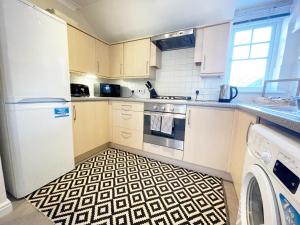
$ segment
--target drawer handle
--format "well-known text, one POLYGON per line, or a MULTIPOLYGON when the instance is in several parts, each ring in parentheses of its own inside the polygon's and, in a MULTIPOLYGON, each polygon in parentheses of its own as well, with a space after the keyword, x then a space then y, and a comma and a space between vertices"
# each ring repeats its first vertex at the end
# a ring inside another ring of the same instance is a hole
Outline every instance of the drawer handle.
POLYGON ((121 134, 123 138, 127 139, 131 137, 131 133, 123 131, 121 131, 121 134))
POLYGON ((130 120, 132 116, 132 114, 122 113, 121 114, 123 119, 126 120, 130 120))
POLYGON ((130 105, 121 105, 121 109, 127 111, 128 111, 133 107, 130 105))

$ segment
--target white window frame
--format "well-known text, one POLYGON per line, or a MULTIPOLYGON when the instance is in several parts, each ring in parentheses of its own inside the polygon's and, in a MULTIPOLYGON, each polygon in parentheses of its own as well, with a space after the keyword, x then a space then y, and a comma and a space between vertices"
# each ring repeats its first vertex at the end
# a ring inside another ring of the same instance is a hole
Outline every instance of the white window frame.
MULTIPOLYGON (((257 21, 253 22, 249 22, 233 25, 232 27, 229 44, 227 68, 226 73, 226 79, 227 83, 230 83, 230 75, 232 63, 233 50, 234 46, 234 37, 236 32, 245 30, 254 29, 267 26, 272 26, 272 31, 270 44, 269 49, 269 57, 268 55, 265 77, 262 79, 267 80, 272 79, 275 66, 277 59, 278 50, 279 46, 281 31, 282 29, 283 17, 279 17, 281 18, 276 18, 257 21)), ((252 93, 262 92, 263 86, 259 87, 238 87, 240 92, 246 92, 252 93)), ((251 46, 252 40, 252 36, 250 44, 251 46)))

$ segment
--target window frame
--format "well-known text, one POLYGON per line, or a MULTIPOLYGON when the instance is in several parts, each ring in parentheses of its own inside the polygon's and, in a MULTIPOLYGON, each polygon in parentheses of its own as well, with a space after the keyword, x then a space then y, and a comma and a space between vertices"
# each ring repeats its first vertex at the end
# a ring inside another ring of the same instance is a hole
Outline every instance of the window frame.
MULTIPOLYGON (((233 24, 232 27, 230 36, 229 41, 229 47, 227 60, 226 78, 226 82, 230 84, 230 76, 233 59, 234 39, 236 31, 237 32, 245 30, 261 28, 261 27, 272 26, 272 31, 269 49, 269 55, 267 58, 267 62, 265 76, 262 81, 269 80, 273 78, 275 65, 276 64, 279 46, 283 21, 285 17, 280 17, 278 18, 274 18, 251 22, 247 22, 238 24, 233 24)), ((260 87, 241 87, 237 86, 240 92, 257 93, 262 91, 263 85, 260 87)), ((251 42, 248 44, 252 45, 253 32, 252 31, 251 42)), ((265 43, 264 41, 260 43, 265 43)), ((241 46, 243 45, 238 45, 241 46)))

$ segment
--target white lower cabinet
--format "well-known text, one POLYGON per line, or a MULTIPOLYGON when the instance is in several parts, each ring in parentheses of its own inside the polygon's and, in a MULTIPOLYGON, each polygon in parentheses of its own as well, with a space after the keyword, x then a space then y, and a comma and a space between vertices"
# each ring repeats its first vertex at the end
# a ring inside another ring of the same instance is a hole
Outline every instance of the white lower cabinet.
POLYGON ((119 127, 113 127, 113 141, 114 143, 138 149, 142 149, 143 141, 143 134, 141 131, 133 130, 125 128, 119 127))
POLYGON ((188 107, 185 134, 184 155, 183 160, 187 162, 214 169, 228 172, 229 168, 229 158, 231 150, 233 127, 234 112, 232 109, 205 107, 188 107))
POLYGON ((109 142, 109 106, 108 101, 84 101, 80 102, 72 102, 73 112, 73 126, 74 148, 74 153, 75 157, 83 154, 88 152, 93 149, 109 142))
POLYGON ((119 102, 112 102, 112 142, 118 144, 129 147, 138 149, 142 149, 143 145, 143 112, 144 108, 143 103, 119 102))
POLYGON ((251 125, 256 123, 256 117, 245 112, 236 109, 235 114, 235 121, 233 130, 234 136, 233 141, 233 145, 230 160, 230 165, 229 167, 233 182, 238 197, 239 199, 242 180, 242 175, 243 171, 245 154, 246 154, 247 143, 246 138, 247 140, 247 134, 251 125))

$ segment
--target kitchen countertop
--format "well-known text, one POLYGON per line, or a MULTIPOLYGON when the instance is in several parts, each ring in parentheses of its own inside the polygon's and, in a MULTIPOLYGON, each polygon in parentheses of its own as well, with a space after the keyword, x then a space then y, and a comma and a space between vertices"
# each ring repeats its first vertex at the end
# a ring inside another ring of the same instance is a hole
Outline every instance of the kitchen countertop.
POLYGON ((175 104, 183 104, 193 106, 204 106, 211 107, 230 108, 236 108, 236 104, 234 103, 222 103, 214 101, 204 101, 184 100, 169 100, 159 99, 139 98, 131 98, 119 97, 121 98, 115 97, 72 97, 71 100, 72 102, 91 101, 118 101, 137 102, 141 102, 145 103, 148 102, 166 104, 166 103, 175 104))
POLYGON ((205 101, 183 100, 171 100, 136 98, 125 98, 119 97, 121 98, 111 97, 72 97, 71 102, 92 101, 116 101, 139 102, 143 102, 164 103, 181 104, 185 104, 191 106, 213 107, 222 108, 229 108, 238 109, 242 110, 279 125, 294 131, 300 133, 300 113, 290 113, 282 111, 276 110, 271 109, 264 106, 255 104, 237 103, 223 103, 212 101, 205 101))

